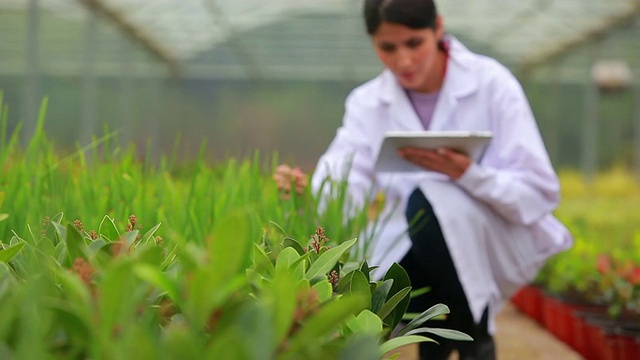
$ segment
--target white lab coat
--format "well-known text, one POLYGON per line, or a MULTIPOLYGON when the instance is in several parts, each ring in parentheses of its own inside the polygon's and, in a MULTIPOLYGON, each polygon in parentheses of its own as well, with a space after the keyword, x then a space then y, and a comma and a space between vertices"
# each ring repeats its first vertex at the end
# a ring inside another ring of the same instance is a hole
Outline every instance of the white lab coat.
POLYGON ((454 181, 444 175, 428 171, 409 173, 382 174, 374 172, 374 164, 386 130, 425 130, 406 95, 390 71, 385 70, 377 77, 353 90, 347 99, 343 123, 329 147, 319 160, 311 183, 316 190, 325 176, 343 179, 346 160, 352 161, 348 177, 350 192, 355 202, 361 204, 372 188, 386 192, 390 220, 379 233, 368 263, 380 266, 379 277, 394 262, 399 262, 412 245, 406 233, 407 225, 404 213, 408 196, 417 186, 421 189, 434 208, 475 320, 479 322, 486 305, 490 310, 489 331, 495 331, 495 315, 503 304, 518 288, 532 280, 548 257, 571 247, 573 240, 568 231, 552 214, 559 201, 559 182, 550 162, 530 107, 520 84, 507 69, 494 60, 471 52, 451 36, 446 36, 449 46, 449 59, 446 75, 429 130, 489 130, 494 135, 480 163, 471 165, 459 180, 454 181))

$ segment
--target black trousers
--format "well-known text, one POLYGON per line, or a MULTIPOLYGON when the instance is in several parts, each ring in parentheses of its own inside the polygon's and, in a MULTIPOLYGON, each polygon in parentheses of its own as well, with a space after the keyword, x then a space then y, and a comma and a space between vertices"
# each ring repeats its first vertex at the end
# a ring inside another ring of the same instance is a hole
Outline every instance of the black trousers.
POLYGON ((458 350, 461 360, 468 360, 473 359, 484 360, 495 359, 495 345, 492 337, 488 332, 488 309, 486 309, 479 324, 475 323, 462 287, 438 221, 429 202, 421 191, 417 189, 410 195, 406 211, 412 245, 410 250, 401 261, 400 265, 407 271, 414 290, 425 287, 429 287, 431 291, 411 299, 408 312, 421 313, 436 304, 441 303, 447 305, 451 311, 445 320, 433 320, 426 322, 423 326, 454 329, 463 332, 474 338, 474 342, 446 340, 435 335, 425 334, 438 342, 438 344, 428 342, 420 344, 420 359, 447 359, 453 350, 458 350))

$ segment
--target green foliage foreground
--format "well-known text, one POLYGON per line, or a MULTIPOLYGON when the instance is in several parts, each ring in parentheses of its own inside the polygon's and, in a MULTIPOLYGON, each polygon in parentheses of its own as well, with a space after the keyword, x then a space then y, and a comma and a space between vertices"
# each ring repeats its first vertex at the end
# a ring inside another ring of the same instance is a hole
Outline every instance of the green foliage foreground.
POLYGON ((391 350, 406 344, 431 340, 424 333, 469 341, 470 337, 448 330, 419 328, 423 321, 448 313, 447 306, 438 305, 413 319, 396 337, 390 333, 405 315, 411 289, 407 274, 396 264, 379 280, 371 278, 371 268, 364 259, 374 235, 356 238, 373 221, 372 235, 380 222, 364 212, 348 215, 344 184, 325 183, 334 195, 323 213, 317 213, 318 198, 309 192, 286 199, 281 197, 271 176, 275 160, 268 166, 261 165, 257 155, 250 161, 231 161, 214 168, 201 159, 185 167, 169 156, 156 165, 137 160, 135 149, 123 149, 111 143, 112 134, 94 140, 91 145, 61 157, 44 134, 44 106, 33 138, 23 149, 18 142, 18 130, 8 135, 5 109, 0 105, 0 244, 0 359, 381 359, 391 350))

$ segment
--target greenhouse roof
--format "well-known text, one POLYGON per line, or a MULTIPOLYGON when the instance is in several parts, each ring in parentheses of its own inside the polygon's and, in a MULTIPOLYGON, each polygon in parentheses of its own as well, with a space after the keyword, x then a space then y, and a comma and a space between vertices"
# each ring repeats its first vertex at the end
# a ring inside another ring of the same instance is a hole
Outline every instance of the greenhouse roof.
MULTIPOLYGON (((188 78, 283 79, 364 79, 379 71, 380 65, 373 54, 361 17, 361 0, 14 0, 0 0, 0 74, 19 74, 37 71, 42 74, 68 76, 79 75, 89 71, 101 76, 119 75, 124 69, 134 70, 139 75, 173 74, 188 78)), ((640 0, 441 0, 436 2, 445 19, 446 30, 459 38, 475 51, 493 56, 515 71, 524 71, 543 68, 555 61, 563 65, 564 77, 589 71, 595 58, 615 58, 623 60, 632 68, 640 68, 640 0)))

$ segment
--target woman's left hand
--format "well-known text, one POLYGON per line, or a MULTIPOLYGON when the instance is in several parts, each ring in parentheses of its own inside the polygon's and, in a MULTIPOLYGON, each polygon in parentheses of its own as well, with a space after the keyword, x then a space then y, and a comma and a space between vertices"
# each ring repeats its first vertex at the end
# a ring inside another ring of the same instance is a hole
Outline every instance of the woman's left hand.
POLYGON ((459 179, 466 171, 473 161, 467 155, 442 147, 434 150, 416 147, 405 147, 398 150, 398 155, 410 162, 425 169, 441 173, 447 175, 455 180, 459 179))

